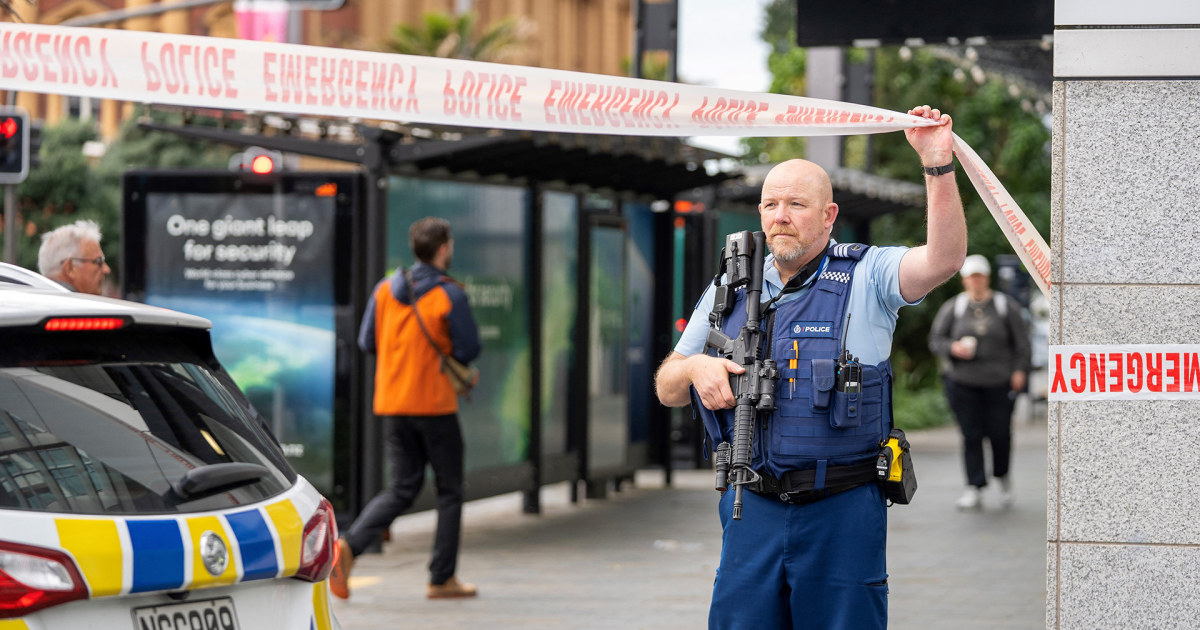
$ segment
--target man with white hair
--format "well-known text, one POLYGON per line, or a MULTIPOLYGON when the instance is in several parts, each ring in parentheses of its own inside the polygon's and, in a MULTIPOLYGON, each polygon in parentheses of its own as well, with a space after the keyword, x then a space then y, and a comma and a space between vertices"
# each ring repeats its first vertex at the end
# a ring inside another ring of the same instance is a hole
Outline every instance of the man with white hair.
POLYGON ((101 233, 98 224, 91 220, 80 220, 62 226, 43 235, 38 257, 39 272, 76 292, 101 295, 104 278, 111 272, 100 245, 101 233))

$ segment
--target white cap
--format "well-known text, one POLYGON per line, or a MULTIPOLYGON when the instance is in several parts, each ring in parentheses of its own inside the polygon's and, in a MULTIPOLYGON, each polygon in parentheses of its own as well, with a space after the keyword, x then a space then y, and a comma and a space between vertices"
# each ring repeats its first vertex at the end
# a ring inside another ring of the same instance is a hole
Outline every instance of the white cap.
POLYGON ((981 255, 971 255, 966 257, 960 271, 962 277, 966 277, 971 275, 978 274, 990 275, 990 266, 986 258, 981 255))

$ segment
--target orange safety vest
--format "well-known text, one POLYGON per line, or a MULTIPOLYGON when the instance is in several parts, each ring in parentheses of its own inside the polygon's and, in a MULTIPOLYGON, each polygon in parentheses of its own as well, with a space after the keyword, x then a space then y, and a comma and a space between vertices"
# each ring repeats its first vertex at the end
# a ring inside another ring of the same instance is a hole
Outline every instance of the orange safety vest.
MULTIPOLYGON (((458 410, 457 396, 447 376, 440 369, 440 358, 423 331, 414 314, 413 307, 394 298, 390 278, 380 283, 375 292, 375 333, 377 356, 374 401, 375 415, 424 416, 453 414, 458 410)), ((429 333, 443 353, 450 355, 452 344, 446 319, 452 307, 450 298, 440 284, 417 298, 416 306, 429 333)))

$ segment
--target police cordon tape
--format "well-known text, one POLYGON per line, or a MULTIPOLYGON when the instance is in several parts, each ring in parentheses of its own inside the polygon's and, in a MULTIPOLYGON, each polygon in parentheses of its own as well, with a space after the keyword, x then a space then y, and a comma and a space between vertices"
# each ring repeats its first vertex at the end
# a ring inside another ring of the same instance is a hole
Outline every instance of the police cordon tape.
POLYGON ((1049 386, 1048 400, 1053 401, 1200 399, 1200 344, 1114 344, 1110 345, 1050 345, 1049 386))
MULTIPOLYGON (((761 136, 823 136, 889 132, 934 124, 926 119, 878 108, 833 101, 493 63, 209 37, 103 29, 0 23, 0 89, 173 105, 534 131, 683 137, 700 135, 761 136)), ((1050 284, 1050 249, 990 170, 970 147, 955 135, 955 153, 1015 251, 1047 298, 1050 284)))

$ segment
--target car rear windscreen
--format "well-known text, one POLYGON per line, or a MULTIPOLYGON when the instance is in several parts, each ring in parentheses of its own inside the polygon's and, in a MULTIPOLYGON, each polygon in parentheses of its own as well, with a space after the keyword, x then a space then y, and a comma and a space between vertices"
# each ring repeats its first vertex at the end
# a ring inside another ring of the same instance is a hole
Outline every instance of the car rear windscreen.
POLYGON ((297 478, 255 410, 212 357, 206 330, 134 326, 124 330, 96 332, 47 332, 40 330, 0 329, 0 508, 83 514, 151 514, 218 510, 263 500, 287 490, 297 478))

